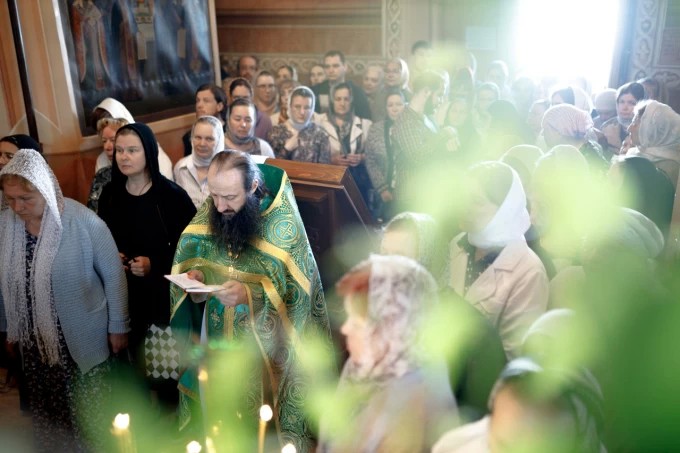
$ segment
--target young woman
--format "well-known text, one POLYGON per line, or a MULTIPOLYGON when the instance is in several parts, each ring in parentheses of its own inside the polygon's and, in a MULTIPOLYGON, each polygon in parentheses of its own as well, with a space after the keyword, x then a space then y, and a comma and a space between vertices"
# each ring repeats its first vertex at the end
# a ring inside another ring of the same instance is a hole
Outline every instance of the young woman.
POLYGON ((158 147, 154 134, 147 125, 139 123, 132 123, 119 129, 116 135, 111 182, 104 187, 99 202, 99 215, 107 224, 116 242, 121 262, 127 278, 131 327, 129 349, 138 366, 143 370, 145 358, 143 352, 144 340, 150 325, 167 326, 170 320, 169 283, 163 276, 170 273, 172 261, 180 234, 196 213, 194 205, 184 189, 161 175, 157 163, 158 147))
POLYGON ((387 92, 386 103, 387 118, 372 125, 369 131, 366 143, 366 167, 372 184, 380 198, 381 206, 378 210, 377 217, 387 221, 394 214, 392 204, 394 197, 394 186, 395 182, 394 173, 394 151, 391 136, 392 128, 396 119, 405 110, 405 100, 403 92, 397 89, 391 89, 387 92))

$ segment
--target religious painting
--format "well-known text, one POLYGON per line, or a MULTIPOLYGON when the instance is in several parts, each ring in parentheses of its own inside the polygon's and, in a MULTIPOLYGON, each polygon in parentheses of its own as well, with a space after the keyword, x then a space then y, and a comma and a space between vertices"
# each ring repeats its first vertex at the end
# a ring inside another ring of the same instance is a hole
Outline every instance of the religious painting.
POLYGON ((150 122, 193 111, 195 88, 204 83, 214 83, 216 78, 215 66, 216 42, 210 14, 212 0, 60 0, 63 26, 82 135, 90 135, 96 132, 90 119, 93 108, 104 98, 111 97, 121 101, 130 111, 137 121, 150 122))

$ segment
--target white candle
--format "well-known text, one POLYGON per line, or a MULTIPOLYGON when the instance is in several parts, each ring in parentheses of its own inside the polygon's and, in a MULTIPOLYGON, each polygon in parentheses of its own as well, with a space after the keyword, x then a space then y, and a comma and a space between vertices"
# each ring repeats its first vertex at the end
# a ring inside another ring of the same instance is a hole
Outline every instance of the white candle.
POLYGON ((129 414, 124 414, 118 413, 114 419, 112 432, 117 441, 120 453, 134 453, 135 450, 130 430, 130 418, 129 414))
POLYGON ((261 406, 259 413, 260 415, 259 429, 258 436, 258 453, 264 453, 264 442, 267 422, 270 421, 273 416, 273 412, 271 406, 264 404, 266 405, 261 406))

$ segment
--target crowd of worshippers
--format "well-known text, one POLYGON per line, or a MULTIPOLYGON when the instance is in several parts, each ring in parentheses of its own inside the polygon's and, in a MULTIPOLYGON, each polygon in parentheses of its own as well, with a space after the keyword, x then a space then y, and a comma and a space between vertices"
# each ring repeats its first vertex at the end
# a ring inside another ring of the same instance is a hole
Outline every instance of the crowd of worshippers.
POLYGON ((481 76, 472 63, 452 74, 434 67, 429 43, 417 42, 410 69, 401 57, 365 69, 362 87, 350 81, 344 53, 330 50, 310 72, 311 88, 300 84, 295 66, 259 71, 257 57, 244 55, 238 62, 237 77, 226 79, 226 90, 210 83, 196 88, 196 121, 183 138, 185 156, 173 165, 148 126, 136 122, 122 103, 107 97, 93 111, 102 146, 87 206, 66 198, 34 139, 20 134, 0 139, 0 262, 0 330, 7 333, 10 374, 21 383, 21 408, 32 415, 36 450, 106 450, 110 421, 120 408, 118 381, 134 382, 142 389, 137 417, 150 421, 160 412, 177 416, 175 422, 139 433, 137 442, 150 448, 167 431, 181 428, 202 440, 215 412, 197 366, 190 366, 173 380, 149 374, 151 329, 190 333, 186 340, 204 345, 216 338, 257 345, 258 361, 246 367, 242 415, 233 421, 257 427, 257 410, 264 401, 273 405, 278 440, 293 443, 299 452, 488 452, 581 452, 663 450, 666 423, 644 423, 645 419, 672 421, 657 395, 680 394, 670 383, 635 368, 653 369, 663 335, 634 336, 643 320, 653 329, 679 319, 672 307, 672 277, 679 236, 673 221, 680 166, 680 115, 657 99, 663 90, 652 78, 593 93, 583 81, 548 88, 524 76, 511 81, 507 65, 495 60, 481 76), (324 289, 286 174, 274 167, 255 163, 254 156, 346 166, 380 229, 380 246, 359 258, 334 288, 324 289), (306 375, 300 360, 312 336, 329 356, 346 354, 331 408, 316 418, 305 406, 319 377, 306 375), (191 296, 163 276, 185 272, 190 280, 221 287, 191 296), (330 319, 325 300, 343 298, 345 321, 330 319), (341 345, 331 343, 337 330, 347 340, 341 345))

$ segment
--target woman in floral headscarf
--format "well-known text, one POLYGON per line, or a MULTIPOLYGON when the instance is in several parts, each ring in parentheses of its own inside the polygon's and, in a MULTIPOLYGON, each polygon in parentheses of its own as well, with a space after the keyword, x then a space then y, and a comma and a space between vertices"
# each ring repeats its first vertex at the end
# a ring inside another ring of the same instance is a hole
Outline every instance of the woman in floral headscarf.
POLYGON ((442 429, 452 425, 456 418, 456 407, 443 366, 435 360, 426 357, 422 336, 426 317, 438 302, 437 288, 433 278, 424 268, 411 259, 403 257, 373 255, 346 274, 338 284, 338 290, 344 297, 348 317, 341 330, 347 339, 349 358, 345 365, 338 388, 337 402, 322 423, 318 452, 399 451, 428 451, 442 429))

